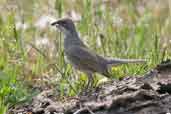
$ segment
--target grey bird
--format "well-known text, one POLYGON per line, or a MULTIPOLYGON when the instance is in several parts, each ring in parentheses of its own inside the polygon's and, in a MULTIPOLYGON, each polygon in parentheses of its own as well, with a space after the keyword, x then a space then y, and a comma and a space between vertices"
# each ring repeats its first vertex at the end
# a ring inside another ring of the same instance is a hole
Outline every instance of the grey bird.
POLYGON ((90 83, 93 79, 93 75, 94 73, 98 73, 110 78, 109 67, 123 64, 132 63, 141 63, 145 62, 145 60, 139 59, 108 59, 99 55, 91 50, 83 43, 78 34, 76 30, 76 28, 72 20, 68 18, 63 18, 65 19, 61 19, 52 23, 51 25, 56 26, 64 35, 64 52, 67 58, 73 66, 74 68, 79 70, 87 74, 89 80, 88 83, 88 87, 90 83))

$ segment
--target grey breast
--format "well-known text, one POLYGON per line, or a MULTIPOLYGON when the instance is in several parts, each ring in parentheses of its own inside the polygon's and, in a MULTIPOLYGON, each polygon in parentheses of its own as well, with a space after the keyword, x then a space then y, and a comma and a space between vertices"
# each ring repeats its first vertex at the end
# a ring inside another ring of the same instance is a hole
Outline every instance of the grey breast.
POLYGON ((91 72, 102 72, 102 69, 103 71, 105 66, 106 68, 105 64, 105 60, 101 57, 97 55, 96 54, 89 51, 88 48, 79 46, 80 45, 72 45, 71 47, 66 50, 65 51, 66 55, 68 59, 71 63, 72 65, 73 63, 74 67, 80 70, 91 72))

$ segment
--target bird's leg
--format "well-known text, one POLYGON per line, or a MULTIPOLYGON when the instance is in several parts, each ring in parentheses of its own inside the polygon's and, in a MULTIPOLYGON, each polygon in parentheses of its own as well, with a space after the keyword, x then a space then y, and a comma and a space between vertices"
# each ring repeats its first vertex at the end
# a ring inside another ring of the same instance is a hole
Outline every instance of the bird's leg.
POLYGON ((91 90, 93 87, 94 81, 93 74, 91 73, 87 73, 88 78, 88 82, 86 88, 87 91, 91 91, 91 90))
POLYGON ((96 88, 98 84, 98 81, 96 76, 93 76, 93 87, 95 87, 96 88))
POLYGON ((91 83, 89 87, 90 90, 91 88, 91 90, 95 87, 97 87, 98 80, 97 80, 95 75, 91 74, 91 77, 90 75, 89 79, 91 83))
POLYGON ((92 73, 88 73, 86 72, 88 78, 87 82, 82 89, 82 92, 81 90, 80 95, 85 95, 89 92, 89 88, 92 87, 92 83, 93 79, 92 77, 92 73))
POLYGON ((88 78, 88 82, 86 88, 88 89, 92 84, 91 80, 92 82, 92 73, 87 73, 88 78))

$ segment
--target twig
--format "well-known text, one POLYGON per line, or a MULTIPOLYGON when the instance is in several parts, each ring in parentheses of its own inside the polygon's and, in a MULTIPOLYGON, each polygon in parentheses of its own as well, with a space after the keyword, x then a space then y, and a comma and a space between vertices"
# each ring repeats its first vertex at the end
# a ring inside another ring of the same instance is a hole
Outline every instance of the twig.
POLYGON ((39 53, 45 58, 48 59, 48 57, 39 49, 33 44, 32 43, 28 43, 29 45, 39 53))
POLYGON ((88 107, 83 107, 85 108, 82 108, 73 113, 74 114, 81 114, 81 112, 86 111, 87 111, 91 114, 95 114, 95 113, 91 111, 88 107))

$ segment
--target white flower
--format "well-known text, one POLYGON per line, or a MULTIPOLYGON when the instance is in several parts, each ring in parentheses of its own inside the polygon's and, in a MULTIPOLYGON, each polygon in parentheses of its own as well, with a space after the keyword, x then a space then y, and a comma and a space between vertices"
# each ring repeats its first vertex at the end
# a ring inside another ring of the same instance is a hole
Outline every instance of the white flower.
POLYGON ((49 24, 50 23, 54 22, 55 21, 57 20, 53 17, 48 15, 44 15, 40 17, 35 24, 36 27, 41 29, 45 29, 49 24))

